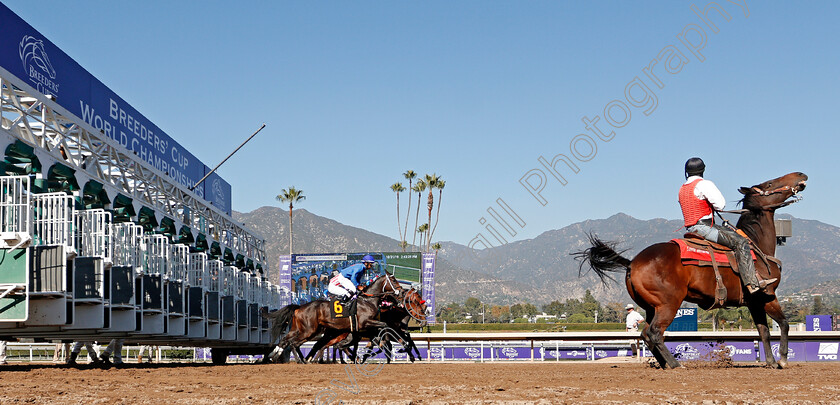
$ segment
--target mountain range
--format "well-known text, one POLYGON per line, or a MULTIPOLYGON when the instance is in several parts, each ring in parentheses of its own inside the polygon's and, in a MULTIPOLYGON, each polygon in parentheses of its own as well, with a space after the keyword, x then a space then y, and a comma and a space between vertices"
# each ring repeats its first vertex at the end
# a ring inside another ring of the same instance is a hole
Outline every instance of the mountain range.
MULTIPOLYGON (((492 304, 510 304, 518 302, 529 302, 540 305, 551 301, 582 297, 587 289, 602 302, 631 302, 622 282, 609 282, 605 287, 593 273, 579 275, 579 265, 569 253, 588 248, 588 235, 591 231, 604 240, 617 241, 619 248, 627 250, 625 257, 631 257, 647 246, 681 236, 682 221, 661 219, 640 220, 619 212, 609 218, 583 221, 559 229, 547 231, 536 237, 478 251, 454 242, 441 242, 436 269, 436 294, 439 302, 461 302, 470 295, 492 304)), ((785 245, 777 248, 777 256, 785 264, 778 294, 782 296, 800 292, 818 293, 823 288, 840 285, 840 228, 814 220, 799 219, 784 215, 776 216, 792 220, 793 234, 785 245)), ((397 240, 313 214, 304 209, 298 209, 293 212, 294 248, 295 253, 320 253, 400 250, 397 240)), ((280 255, 288 252, 288 211, 278 207, 262 207, 247 213, 234 212, 234 219, 265 239, 268 262, 276 277, 276 265, 280 255)))

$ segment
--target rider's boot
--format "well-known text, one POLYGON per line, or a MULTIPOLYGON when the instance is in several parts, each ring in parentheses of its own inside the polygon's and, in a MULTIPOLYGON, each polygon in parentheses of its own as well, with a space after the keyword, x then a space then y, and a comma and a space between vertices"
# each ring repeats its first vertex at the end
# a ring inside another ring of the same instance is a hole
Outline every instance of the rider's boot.
POLYGON ((720 232, 719 239, 732 249, 737 259, 741 280, 750 294, 755 294, 759 292, 763 292, 766 286, 776 281, 778 278, 773 278, 759 281, 757 275, 750 251, 749 242, 744 238, 730 231, 720 232))

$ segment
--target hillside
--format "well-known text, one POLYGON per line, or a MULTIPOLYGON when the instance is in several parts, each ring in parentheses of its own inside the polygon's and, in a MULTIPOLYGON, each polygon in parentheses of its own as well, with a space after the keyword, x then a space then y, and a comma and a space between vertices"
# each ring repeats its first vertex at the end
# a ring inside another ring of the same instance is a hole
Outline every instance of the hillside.
MULTIPOLYGON (((605 288, 594 274, 578 275, 578 264, 569 254, 588 247, 587 233, 593 232, 603 239, 619 242, 619 248, 627 249, 626 256, 631 257, 648 245, 681 236, 681 221, 660 219, 640 220, 620 213, 605 219, 589 220, 545 232, 538 237, 480 251, 452 242, 444 242, 440 251, 436 277, 438 299, 444 302, 462 300, 472 295, 488 302, 503 304, 525 301, 541 304, 554 300, 581 297, 588 288, 601 301, 630 301, 622 283, 611 283, 605 288)), ((840 228, 817 221, 792 218, 794 236, 783 246, 778 248, 777 256, 785 263, 779 295, 789 294, 809 289, 821 283, 831 283, 840 278, 840 228)), ((395 251, 399 249, 395 239, 350 226, 299 209, 294 212, 294 252, 319 253, 351 251, 395 251)), ((248 213, 234 213, 234 218, 265 238, 269 263, 276 264, 279 255, 288 251, 288 211, 277 207, 263 207, 248 213)))

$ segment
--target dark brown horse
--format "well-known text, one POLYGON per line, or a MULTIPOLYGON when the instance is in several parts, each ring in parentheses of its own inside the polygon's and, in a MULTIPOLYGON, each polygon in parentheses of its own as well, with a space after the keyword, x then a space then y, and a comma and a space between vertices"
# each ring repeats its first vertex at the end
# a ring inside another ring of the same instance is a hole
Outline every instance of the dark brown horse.
MULTIPOLYGON (((704 308, 711 308, 715 303, 716 276, 711 268, 682 264, 678 245, 670 242, 654 244, 644 249, 630 261, 614 249, 615 243, 604 242, 590 235, 592 247, 574 254, 581 260, 581 270, 586 262, 603 281, 609 277, 608 272, 626 271, 625 281, 629 295, 646 313, 646 325, 641 336, 662 368, 681 366, 664 344, 663 333, 673 320, 683 301, 695 303, 704 308)), ((771 258, 775 255, 776 241, 774 222, 774 214, 776 209, 797 200, 787 200, 805 188, 807 177, 804 173, 795 172, 751 187, 741 187, 743 209, 736 226, 745 232, 759 250, 771 258)), ((767 286, 765 293, 749 294, 741 284, 739 277, 729 268, 721 268, 721 274, 728 293, 724 306, 748 306, 764 347, 767 366, 781 368, 787 365, 789 327, 775 293, 779 281, 767 286), (781 331, 779 351, 780 359, 777 363, 771 349, 767 315, 779 323, 781 331)), ((773 260, 760 260, 756 260, 756 270, 763 279, 775 278, 781 279, 781 267, 773 260)))
MULTIPOLYGON (((288 346, 301 363, 309 362, 324 344, 335 337, 351 330, 351 320, 347 318, 333 318, 331 311, 332 301, 317 300, 301 305, 289 305, 277 311, 262 315, 271 321, 271 345, 289 326, 289 331, 280 341, 276 348, 268 357, 272 357, 288 346), (323 334, 309 355, 305 359, 299 348, 302 344, 323 334)), ((399 295, 403 289, 393 275, 386 275, 379 276, 373 283, 363 289, 357 300, 357 322, 359 330, 382 328, 388 326, 379 320, 379 311, 380 301, 384 295, 399 295)))
POLYGON ((397 305, 381 312, 381 320, 390 326, 385 330, 377 331, 364 336, 370 339, 369 349, 375 345, 377 349, 368 351, 361 360, 362 364, 368 358, 376 355, 384 351, 388 364, 392 359, 392 341, 397 341, 402 345, 412 364, 416 358, 422 360, 420 353, 409 333, 408 324, 412 318, 423 326, 426 321, 426 311, 427 307, 419 292, 413 288, 404 294, 401 302, 397 305))
MULTIPOLYGON (((327 330, 315 345, 310 353, 310 358, 317 348, 334 347, 347 355, 351 361, 356 361, 356 349, 361 338, 366 338, 370 340, 370 345, 377 345, 380 352, 385 350, 388 363, 392 360, 391 341, 398 341, 407 352, 411 363, 415 361, 415 352, 422 361, 419 351, 410 336, 407 325, 410 319, 414 319, 420 323, 425 324, 427 307, 419 292, 413 288, 396 296, 385 296, 381 302, 380 320, 388 326, 380 329, 369 328, 356 333, 344 332, 337 335, 332 331, 327 330)), ((367 358, 378 353, 369 352, 361 362, 367 358)))

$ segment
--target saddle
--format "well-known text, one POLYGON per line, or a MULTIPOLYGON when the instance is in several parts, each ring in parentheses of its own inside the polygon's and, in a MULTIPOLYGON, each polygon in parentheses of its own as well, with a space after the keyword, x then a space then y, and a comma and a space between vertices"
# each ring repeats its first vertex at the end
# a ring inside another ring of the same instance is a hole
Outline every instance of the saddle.
MULTIPOLYGON (((685 265, 694 265, 700 267, 712 267, 715 273, 716 284, 715 293, 715 303, 709 309, 724 308, 728 293, 719 270, 720 266, 731 268, 736 275, 740 273, 736 259, 733 251, 727 247, 707 240, 698 234, 689 232, 685 234, 683 239, 672 239, 671 242, 677 244, 680 248, 681 261, 685 265)), ((759 252, 769 272, 769 261, 775 263, 781 270, 781 262, 774 257, 759 252)), ((744 297, 743 290, 739 289, 738 301, 740 306, 744 304, 744 297)), ((758 260, 755 251, 751 248, 750 253, 754 262, 758 260)))
MULTIPOLYGON (((728 297, 728 292, 725 286, 720 272, 719 267, 728 267, 732 269, 733 273, 739 274, 738 264, 733 251, 727 247, 707 240, 701 236, 690 232, 685 234, 683 239, 672 239, 672 242, 676 244, 680 247, 680 252, 681 260, 684 265, 693 265, 701 267, 712 267, 714 271, 716 283, 715 292, 715 300, 713 304, 709 309, 720 308, 725 307, 725 303, 728 297)), ((738 301, 740 305, 744 303, 744 296, 743 291, 739 289, 738 301)), ((754 261, 756 260, 755 253, 751 250, 750 252, 754 261)))

